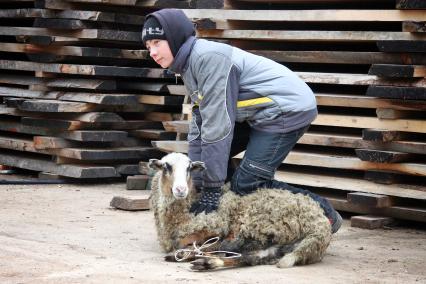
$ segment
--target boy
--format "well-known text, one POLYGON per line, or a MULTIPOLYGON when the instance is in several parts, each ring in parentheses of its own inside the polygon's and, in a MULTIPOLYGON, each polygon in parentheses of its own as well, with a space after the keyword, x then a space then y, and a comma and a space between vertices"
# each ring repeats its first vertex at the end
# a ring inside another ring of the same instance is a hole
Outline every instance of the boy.
POLYGON ((333 234, 340 228, 342 221, 341 217, 324 198, 305 190, 299 189, 273 179, 276 170, 317 115, 316 101, 313 92, 296 74, 284 66, 266 58, 249 53, 229 45, 201 39, 196 39, 194 26, 181 10, 173 9, 163 9, 146 16, 142 34, 142 40, 154 61, 162 67, 181 75, 193 103, 192 119, 188 136, 190 160, 204 161, 207 169, 198 176, 194 177, 194 185, 201 190, 201 199, 191 207, 191 212, 197 214, 203 212, 209 213, 217 209, 222 187, 227 177, 231 178, 231 190, 241 195, 249 194, 258 188, 280 188, 308 195, 320 204, 331 223, 333 234), (237 170, 232 175, 228 165, 230 156, 238 153, 246 148, 246 152, 237 170))

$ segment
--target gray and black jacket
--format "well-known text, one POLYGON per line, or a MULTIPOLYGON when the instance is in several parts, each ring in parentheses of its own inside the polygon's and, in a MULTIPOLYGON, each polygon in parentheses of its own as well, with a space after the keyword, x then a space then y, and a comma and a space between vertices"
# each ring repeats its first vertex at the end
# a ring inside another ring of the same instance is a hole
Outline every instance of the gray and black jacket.
MULTIPOLYGON (((188 136, 189 146, 189 157, 193 160, 199 160, 205 162, 207 170, 205 171, 201 181, 194 181, 205 187, 219 187, 223 185, 226 175, 229 156, 235 122, 245 121, 252 127, 260 131, 286 133, 309 125, 317 115, 317 110, 315 96, 309 87, 293 72, 284 66, 269 59, 246 52, 240 49, 229 45, 188 36, 176 55, 170 70, 181 75, 193 103, 192 119, 188 136)), ((166 35, 180 32, 190 34, 189 30, 173 29, 172 33, 167 31, 167 27, 180 27, 179 22, 172 21, 188 21, 185 15, 179 10, 166 9, 150 14, 157 18, 165 30, 166 35), (174 17, 170 17, 168 13, 172 13, 174 17)))

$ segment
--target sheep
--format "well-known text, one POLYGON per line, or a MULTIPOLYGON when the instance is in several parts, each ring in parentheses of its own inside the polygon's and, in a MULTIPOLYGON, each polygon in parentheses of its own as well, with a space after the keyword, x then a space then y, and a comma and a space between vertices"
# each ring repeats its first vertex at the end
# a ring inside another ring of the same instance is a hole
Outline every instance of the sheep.
POLYGON ((213 237, 219 237, 220 241, 216 244, 215 248, 221 251, 228 251, 239 253, 241 257, 230 257, 226 254, 216 255, 212 253, 209 257, 197 257, 193 254, 188 260, 193 260, 191 269, 199 271, 230 267, 266 264, 276 264, 280 269, 297 265, 309 264, 321 261, 331 240, 331 226, 319 204, 306 195, 294 194, 282 189, 259 189, 253 193, 244 196, 240 196, 231 191, 228 184, 225 185, 218 210, 208 214, 203 213, 196 215, 189 212, 192 203, 197 200, 199 195, 192 185, 191 172, 204 170, 204 163, 191 161, 186 155, 178 153, 170 153, 160 160, 154 159, 149 160, 149 167, 158 170, 152 181, 150 205, 154 213, 157 232, 160 245, 165 252, 170 253, 165 259, 169 261, 174 261, 174 251, 191 247, 196 244, 200 244, 213 237))

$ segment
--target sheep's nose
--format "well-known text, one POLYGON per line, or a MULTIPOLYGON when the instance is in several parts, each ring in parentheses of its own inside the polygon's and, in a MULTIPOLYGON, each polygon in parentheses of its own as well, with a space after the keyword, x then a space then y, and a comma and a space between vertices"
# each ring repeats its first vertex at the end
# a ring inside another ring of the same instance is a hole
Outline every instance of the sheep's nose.
POLYGON ((177 185, 176 190, 178 193, 182 193, 182 192, 186 191, 186 187, 184 186, 178 186, 177 185))

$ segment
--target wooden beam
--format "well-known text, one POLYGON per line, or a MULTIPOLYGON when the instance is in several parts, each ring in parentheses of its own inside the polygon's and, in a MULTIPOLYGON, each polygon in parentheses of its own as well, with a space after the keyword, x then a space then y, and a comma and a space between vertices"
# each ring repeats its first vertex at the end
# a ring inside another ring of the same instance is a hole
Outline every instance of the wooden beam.
POLYGON ((139 95, 138 97, 139 103, 151 104, 158 105, 181 105, 183 102, 183 97, 177 96, 170 96, 150 95, 139 95))
POLYGON ((336 210, 343 211, 365 214, 372 214, 380 216, 387 216, 396 218, 400 219, 418 221, 423 223, 426 218, 426 210, 421 208, 402 206, 394 206, 387 208, 368 208, 361 206, 353 204, 348 203, 347 200, 344 200, 333 197, 327 197, 327 199, 332 205, 336 210))
POLYGON ((363 206, 370 207, 383 208, 393 206, 393 201, 389 196, 385 195, 381 195, 369 193, 361 192, 351 192, 347 194, 347 198, 348 202, 355 204, 358 204, 363 206))
POLYGON ((129 211, 149 210, 149 195, 145 195, 147 196, 125 196, 127 197, 119 196, 114 196, 110 203, 110 206, 119 209, 129 211))
POLYGON ((23 153, 15 153, 0 151, 0 164, 36 171, 47 172, 64 176, 78 178, 100 178, 117 177, 119 176, 114 167, 106 166, 100 166, 78 165, 74 164, 58 165, 50 160, 50 158, 45 158, 39 155, 32 155, 27 152, 23 153))
POLYGON ((380 129, 363 129, 362 132, 362 138, 363 140, 379 142, 389 142, 403 140, 408 138, 406 133, 401 132, 397 131, 393 131, 380 129))
POLYGON ((61 137, 61 138, 79 141, 107 142, 120 141, 127 138, 128 134, 126 131, 108 130, 88 130, 78 131, 80 130, 72 131, 59 131, 48 128, 37 127, 27 126, 15 121, 4 119, 1 120, 0 126, 0 130, 5 131, 16 133, 21 133, 37 135, 50 136, 61 137))
POLYGON ((400 110, 391 109, 387 108, 377 108, 376 110, 376 114, 378 118, 383 119, 398 119, 409 118, 415 115, 416 113, 412 111, 400 110))
POLYGON ((385 64, 373 64, 370 68, 368 74, 371 75, 375 75, 380 77, 413 78, 421 78, 426 77, 426 66, 420 65, 407 65, 385 64))
POLYGON ((175 152, 184 153, 188 153, 188 145, 187 141, 153 141, 151 142, 153 146, 153 147, 167 153, 175 152))
POLYGON ((166 70, 158 68, 148 68, 126 67, 109 66, 91 65, 61 64, 55 64, 39 63, 22 61, 0 60, 0 69, 13 70, 38 71, 57 73, 72 74, 87 75, 128 77, 151 78, 174 78, 174 75, 170 74, 166 70))
POLYGON ((208 18, 214 21, 219 20, 259 21, 298 22, 344 22, 348 21, 353 22, 390 22, 411 20, 412 21, 426 21, 426 15, 421 11, 409 11, 387 10, 367 10, 362 9, 356 10, 352 9, 346 10, 307 10, 254 10, 212 9, 207 10, 199 9, 183 9, 183 11, 190 19, 199 19, 208 18))
POLYGON ((426 22, 406 21, 403 22, 402 31, 405 32, 426 32, 426 22))
POLYGON ((374 85, 368 87, 366 94, 367 96, 371 96, 375 97, 395 99, 406 100, 426 100, 426 87, 410 87, 388 86, 372 86, 374 85))
POLYGON ((379 184, 361 179, 350 177, 344 177, 336 175, 333 171, 330 171, 326 174, 319 174, 315 172, 311 173, 308 168, 305 170, 286 170, 284 171, 278 170, 275 175, 275 179, 291 184, 302 186, 300 187, 307 186, 317 188, 327 188, 345 191, 346 192, 366 192, 375 194, 379 194, 404 198, 408 198, 422 200, 426 200, 426 195, 424 192, 425 187, 423 186, 418 187, 399 184, 387 185, 379 184))
POLYGON ((378 32, 364 31, 315 31, 293 30, 289 31, 269 30, 267 32, 259 30, 197 30, 197 36, 201 38, 241 39, 248 40, 288 41, 309 42, 365 42, 388 41, 426 41, 426 35, 420 34, 415 34, 404 32, 388 32, 382 31, 378 32))
MULTIPOLYGON (((299 165, 342 169, 359 170, 363 171, 370 170, 379 170, 397 172, 403 174, 422 176, 426 176, 426 165, 418 163, 375 163, 362 161, 356 157, 345 155, 332 155, 320 153, 312 153, 294 150, 289 153, 283 164, 299 165)), ((244 156, 242 152, 235 157, 240 159, 244 156)))
POLYGON ((366 229, 376 229, 381 228, 394 222, 394 219, 389 217, 376 216, 370 215, 365 215, 363 216, 352 216, 351 219, 351 227, 354 227, 366 229))
POLYGON ((287 50, 283 51, 273 50, 251 50, 249 52, 272 59, 272 60, 280 62, 326 63, 343 64, 426 64, 426 58, 420 54, 410 53, 395 53, 373 52, 336 51, 295 51, 287 50))
POLYGON ((323 114, 319 114, 316 119, 312 123, 313 125, 334 126, 343 127, 366 128, 374 128, 401 131, 422 133, 426 133, 426 129, 425 124, 423 120, 409 119, 381 120, 375 117, 369 117, 357 116, 345 115, 323 114))
POLYGON ((115 13, 107 12, 96 11, 68 10, 63 11, 57 10, 42 9, 30 8, 23 8, 19 9, 12 9, 0 10, 0 18, 45 18, 68 19, 74 19, 91 21, 98 22, 106 22, 137 25, 142 25, 144 21, 145 17, 132 14, 115 13))
POLYGON ((385 151, 366 149, 355 149, 355 150, 357 157, 363 161, 365 161, 377 163, 395 163, 406 162, 414 159, 416 157, 411 154, 393 151, 385 151))
POLYGON ((397 0, 396 3, 396 8, 399 9, 426 9, 426 1, 424 0, 397 0))
POLYGON ((415 52, 419 53, 422 52, 426 52, 426 42, 422 40, 416 40, 414 39, 410 41, 399 40, 391 41, 382 41, 380 40, 376 43, 379 49, 379 51, 386 52, 415 52))

